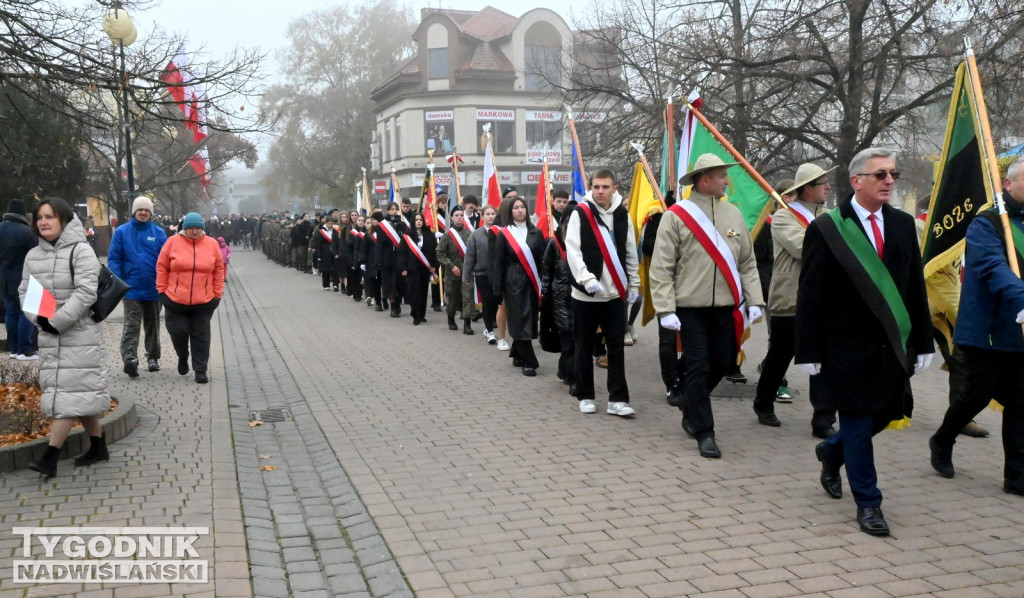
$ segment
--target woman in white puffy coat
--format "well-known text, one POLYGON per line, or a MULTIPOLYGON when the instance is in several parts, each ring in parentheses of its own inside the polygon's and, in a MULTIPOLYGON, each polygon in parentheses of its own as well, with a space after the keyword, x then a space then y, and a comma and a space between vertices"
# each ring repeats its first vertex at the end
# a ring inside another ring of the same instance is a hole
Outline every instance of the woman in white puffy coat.
POLYGON ((19 292, 23 306, 31 275, 56 299, 56 311, 52 317, 46 318, 26 311, 26 316, 39 327, 39 380, 42 391, 41 406, 44 415, 52 419, 50 441, 45 454, 28 467, 48 478, 56 475, 58 454, 76 420, 81 421, 91 441, 89 450, 75 461, 76 467, 110 459, 100 428, 99 419, 111 406, 107 384, 107 371, 103 365, 103 332, 100 324, 92 320, 90 308, 96 300, 100 263, 87 241, 84 228, 68 203, 58 198, 48 198, 41 201, 34 213, 32 230, 40 238, 39 245, 27 254, 19 292))

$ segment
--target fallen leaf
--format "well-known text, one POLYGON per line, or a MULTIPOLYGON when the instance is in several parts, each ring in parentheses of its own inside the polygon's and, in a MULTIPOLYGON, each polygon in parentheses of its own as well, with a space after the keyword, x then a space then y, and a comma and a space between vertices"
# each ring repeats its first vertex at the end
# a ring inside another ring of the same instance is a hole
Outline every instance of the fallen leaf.
POLYGON ((259 455, 258 458, 261 460, 268 459, 271 457, 268 455, 259 455))
POLYGON ((249 424, 250 427, 255 427, 263 425, 263 422, 261 421, 253 421, 249 422, 249 424))
POLYGON ((273 471, 277 469, 279 467, 272 465, 261 465, 260 467, 259 465, 259 470, 264 471, 273 471))

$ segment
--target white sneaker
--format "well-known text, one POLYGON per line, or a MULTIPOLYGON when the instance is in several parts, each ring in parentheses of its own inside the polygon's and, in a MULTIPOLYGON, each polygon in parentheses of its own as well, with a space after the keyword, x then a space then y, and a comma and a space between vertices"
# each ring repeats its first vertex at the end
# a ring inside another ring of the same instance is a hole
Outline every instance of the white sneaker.
POLYGON ((638 334, 635 329, 633 325, 627 325, 627 333, 631 338, 632 344, 636 344, 638 341, 638 334))
POLYGON ((633 346, 634 343, 632 338, 630 334, 627 332, 624 337, 624 346, 633 346))
POLYGON ((496 344, 497 340, 493 332, 485 329, 484 336, 487 342, 492 345, 496 344))
POLYGON ((607 410, 607 414, 616 415, 623 417, 633 416, 635 414, 635 410, 627 403, 623 402, 609 402, 607 410))
POLYGON ((506 351, 510 350, 510 346, 505 339, 498 339, 496 345, 497 343, 497 349, 501 351, 506 351))
POLYGON ((28 354, 20 354, 15 358, 20 361, 34 361, 39 360, 39 356, 36 354, 26 355, 28 354))
POLYGON ((22 356, 19 354, 15 353, 11 353, 9 356, 10 359, 14 359, 16 360, 20 358, 22 356))
POLYGON ((581 413, 587 414, 591 414, 596 413, 597 409, 594 400, 590 399, 584 399, 579 402, 579 409, 581 413))

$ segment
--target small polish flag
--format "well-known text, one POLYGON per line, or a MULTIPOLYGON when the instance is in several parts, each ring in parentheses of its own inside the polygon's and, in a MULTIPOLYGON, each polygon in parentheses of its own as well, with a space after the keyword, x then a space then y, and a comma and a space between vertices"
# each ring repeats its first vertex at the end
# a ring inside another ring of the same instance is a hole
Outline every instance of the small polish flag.
POLYGON ((29 313, 48 318, 54 317, 56 309, 56 302, 55 298, 34 276, 30 275, 29 281, 23 305, 23 310, 29 313))

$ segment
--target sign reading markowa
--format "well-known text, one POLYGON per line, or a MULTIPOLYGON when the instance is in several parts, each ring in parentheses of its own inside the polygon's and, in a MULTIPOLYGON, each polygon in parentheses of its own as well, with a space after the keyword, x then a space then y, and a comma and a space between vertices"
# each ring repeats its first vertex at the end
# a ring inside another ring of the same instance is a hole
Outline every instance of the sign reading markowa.
POLYGON ((15 527, 12 534, 22 537, 22 559, 13 559, 14 583, 206 583, 208 579, 208 561, 201 558, 193 544, 202 536, 209 534, 209 527, 67 527, 37 528, 15 527), (42 548, 42 554, 33 559, 33 544, 42 548))

